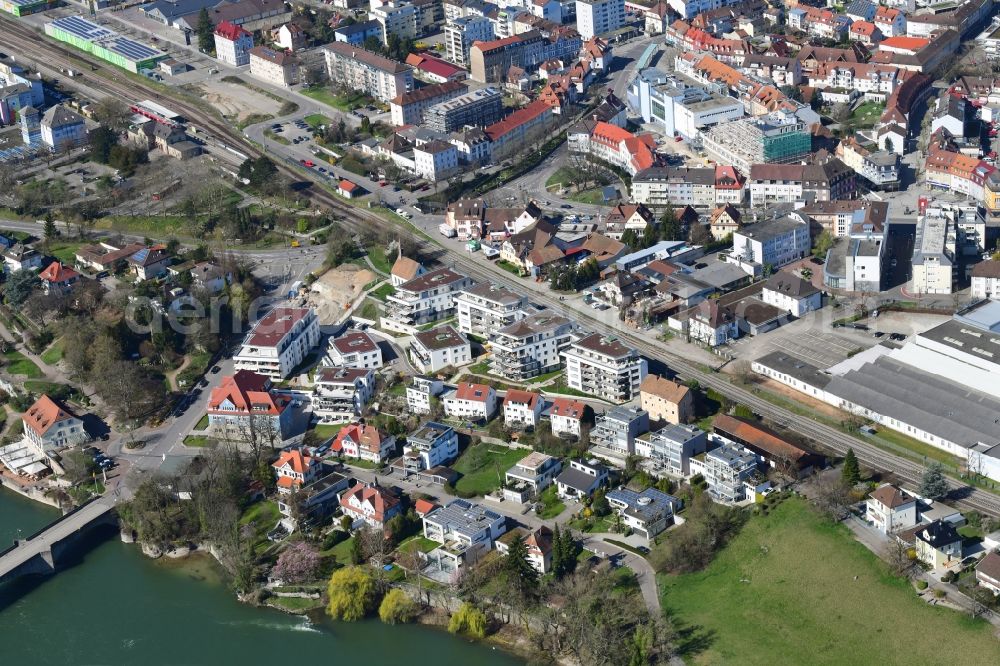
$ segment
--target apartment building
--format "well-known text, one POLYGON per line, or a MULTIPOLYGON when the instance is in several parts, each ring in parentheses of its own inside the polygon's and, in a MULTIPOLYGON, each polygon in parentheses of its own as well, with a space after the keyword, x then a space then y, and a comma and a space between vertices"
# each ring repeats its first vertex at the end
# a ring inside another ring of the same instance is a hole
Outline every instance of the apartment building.
POLYGON ((561 460, 537 451, 529 454, 507 471, 505 477, 504 498, 518 503, 522 503, 536 496, 553 483, 562 468, 561 460))
POLYGON ((412 70, 407 66, 356 46, 341 42, 334 42, 325 46, 325 59, 329 78, 342 84, 353 90, 369 95, 383 102, 389 102, 398 96, 413 89, 414 85, 412 70))
POLYGON ((281 51, 276 51, 263 46, 257 46, 248 50, 251 75, 268 83, 285 88, 289 88, 298 81, 299 73, 299 67, 297 59, 291 54, 281 51))
POLYGON ((662 532, 672 523, 675 511, 681 509, 682 503, 680 499, 662 492, 654 488, 648 488, 640 492, 622 487, 607 492, 607 499, 612 509, 621 517, 622 523, 636 533, 649 541, 662 532))
POLYGON ((526 297, 498 284, 492 283, 480 283, 457 293, 454 299, 458 315, 458 330, 462 333, 486 339, 493 333, 510 325, 526 317, 529 313, 524 309, 528 302, 526 297))
POLYGON ((708 451, 705 457, 703 474, 709 488, 709 493, 715 501, 730 504, 739 503, 749 499, 745 482, 758 473, 759 458, 750 451, 726 442, 708 451))
POLYGON ((375 369, 368 368, 321 367, 315 372, 312 402, 313 412, 321 421, 340 422, 361 416, 365 407, 373 398, 375 389, 375 369))
POLYGON ((752 165, 770 163, 791 163, 800 161, 812 151, 812 139, 808 126, 792 112, 776 111, 760 117, 738 120, 713 127, 702 136, 704 147, 710 158, 719 163, 733 166, 743 173, 749 173, 752 165))
POLYGON ((632 201, 656 208, 663 208, 669 206, 691 206, 697 208, 714 208, 719 205, 732 204, 741 205, 746 197, 746 178, 731 166, 718 166, 701 168, 681 167, 654 167, 637 172, 632 178, 632 201))
POLYGON ((527 72, 533 71, 542 63, 549 60, 575 61, 583 45, 579 32, 570 29, 552 30, 547 36, 533 28, 507 37, 486 42, 474 43, 470 49, 470 75, 473 80, 485 83, 497 83, 506 82, 508 72, 511 66, 519 67, 527 72))
POLYGON ((43 115, 39 124, 42 143, 56 152, 85 145, 88 139, 88 134, 84 118, 61 104, 57 104, 47 109, 43 115))
POLYGON ((497 88, 487 87, 457 96, 435 104, 427 109, 424 114, 424 123, 428 128, 440 132, 451 132, 467 126, 482 127, 492 125, 501 119, 503 111, 503 96, 497 88))
POLYGON ((767 264, 776 269, 805 257, 809 254, 812 246, 809 224, 805 224, 792 217, 785 217, 744 227, 733 234, 733 256, 743 261, 763 267, 767 264))
POLYGON ((496 540, 506 532, 506 517, 481 505, 457 498, 444 507, 438 508, 423 517, 424 537, 443 546, 427 554, 428 561, 438 566, 439 570, 452 572, 457 571, 463 566, 472 565, 493 548, 496 540))
POLYGON ((373 336, 365 331, 349 330, 336 338, 330 339, 326 355, 323 360, 324 365, 336 367, 357 368, 378 368, 382 366, 383 359, 381 350, 373 336))
POLYGON ((453 316, 456 312, 454 299, 456 294, 472 285, 473 280, 446 267, 428 272, 396 287, 396 292, 387 297, 387 316, 382 318, 382 324, 389 329, 412 334, 417 326, 453 316))
POLYGON ((587 154, 621 168, 633 176, 644 169, 648 169, 656 164, 655 146, 655 138, 650 134, 635 135, 628 131, 615 125, 604 122, 589 123, 583 122, 576 125, 569 131, 567 139, 570 152, 587 154))
POLYGON ((685 423, 694 416, 694 398, 690 389, 684 385, 664 377, 650 374, 643 381, 640 386, 640 403, 642 408, 648 412, 651 420, 656 421, 664 421, 671 424, 685 423))
POLYGON ((443 83, 426 85, 422 87, 399 94, 390 101, 390 111, 393 124, 397 126, 423 124, 425 112, 434 105, 454 98, 465 93, 467 89, 466 85, 459 81, 447 81, 443 83))
POLYGON ((250 61, 250 56, 249 52, 254 46, 252 34, 241 27, 227 21, 222 21, 215 27, 214 40, 217 58, 223 62, 235 67, 248 65, 250 61))
POLYGON ((668 4, 673 11, 680 15, 681 19, 692 19, 701 13, 719 9, 734 5, 742 4, 741 0, 669 0, 668 4))
POLYGON ((615 407, 595 417, 595 424, 590 434, 592 444, 607 448, 623 457, 636 454, 636 438, 649 430, 649 414, 644 410, 638 407, 615 407))
POLYGON ((443 382, 437 378, 421 376, 414 376, 410 384, 406 389, 406 400, 409 411, 415 414, 429 414, 432 410, 432 399, 442 394, 444 390, 443 382))
POLYGON ((978 263, 972 268, 971 279, 971 297, 977 299, 985 299, 989 298, 1000 299, 1000 261, 989 260, 978 263))
POLYGON ((647 362, 635 349, 628 347, 616 338, 593 333, 575 342, 561 354, 566 364, 566 381, 570 388, 613 402, 625 402, 638 396, 640 385, 647 373, 647 362))
POLYGON ((474 421, 487 421, 491 419, 497 408, 497 393, 490 385, 467 382, 461 382, 451 393, 445 393, 442 398, 445 414, 452 418, 467 419, 474 421))
POLYGON ((444 140, 432 140, 414 146, 412 150, 414 169, 415 173, 431 182, 442 180, 455 174, 459 166, 458 152, 456 146, 444 140))
POLYGON ((244 440, 248 433, 256 432, 262 441, 272 438, 268 445, 277 446, 288 432, 292 418, 291 399, 275 390, 269 377, 245 370, 239 370, 234 375, 225 377, 219 386, 212 389, 207 407, 210 429, 214 436, 224 439, 244 440))
POLYGON ((29 441, 43 454, 46 450, 85 443, 90 440, 82 420, 68 410, 65 406, 43 393, 23 415, 24 432, 29 441))
POLYGON ((952 218, 933 210, 928 210, 925 215, 918 217, 916 235, 911 262, 912 266, 912 280, 908 290, 917 294, 952 294, 957 278, 956 253, 957 241, 957 229, 952 218))
POLYGON ((256 322, 234 358, 236 370, 249 370, 279 380, 287 378, 318 345, 321 337, 318 319, 311 308, 278 307, 256 322))
POLYGON ((625 21, 625 0, 575 0, 577 29, 581 36, 585 40, 614 31, 623 26, 625 21))
POLYGON ((434 422, 428 421, 407 437, 403 460, 404 470, 409 473, 414 473, 448 464, 458 456, 458 437, 454 430, 449 426, 434 422))
POLYGON ((446 367, 459 367, 472 362, 471 345, 468 339, 449 325, 415 333, 410 346, 410 358, 413 363, 422 373, 434 373, 446 367))
POLYGON ((565 317, 547 312, 526 317, 493 332, 489 337, 493 354, 490 361, 490 373, 507 380, 524 381, 558 369, 562 364, 561 354, 572 344, 576 336, 576 324, 565 317))
POLYGON ((668 474, 676 477, 688 478, 692 475, 690 462, 692 458, 705 452, 707 447, 707 434, 695 425, 672 424, 639 439, 636 443, 636 454, 651 459, 668 474))
POLYGON ((389 44, 390 36, 394 35, 401 40, 414 39, 417 35, 417 9, 408 2, 398 2, 394 0, 388 2, 380 3, 373 3, 368 13, 369 18, 378 22, 382 28, 382 39, 384 46, 389 44))
POLYGON ((449 60, 463 67, 468 67, 470 62, 470 50, 474 42, 487 42, 495 39, 494 24, 490 19, 480 16, 464 16, 448 21, 444 27, 446 56, 449 60))
POLYGON ((818 202, 846 199, 854 196, 856 189, 856 173, 841 160, 836 158, 826 160, 823 164, 755 164, 751 166, 749 184, 751 206, 764 206, 777 203, 791 203, 799 201, 818 202))

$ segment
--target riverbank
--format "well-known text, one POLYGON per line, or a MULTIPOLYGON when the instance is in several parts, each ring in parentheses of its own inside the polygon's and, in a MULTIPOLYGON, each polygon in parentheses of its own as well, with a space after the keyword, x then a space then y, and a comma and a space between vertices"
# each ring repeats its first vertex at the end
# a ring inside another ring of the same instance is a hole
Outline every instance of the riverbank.
POLYGON ((57 499, 46 496, 42 490, 36 485, 21 485, 7 475, 6 471, 0 475, 0 486, 10 491, 18 494, 26 499, 41 503, 57 509, 63 510, 57 499))

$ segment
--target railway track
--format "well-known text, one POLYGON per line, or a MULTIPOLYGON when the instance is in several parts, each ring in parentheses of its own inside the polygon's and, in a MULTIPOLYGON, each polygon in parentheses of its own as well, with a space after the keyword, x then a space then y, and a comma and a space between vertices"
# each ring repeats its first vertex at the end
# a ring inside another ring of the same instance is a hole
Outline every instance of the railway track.
MULTIPOLYGON (((735 401, 744 404, 762 416, 808 438, 821 447, 843 456, 852 447, 860 462, 873 470, 890 473, 913 487, 919 485, 924 467, 910 460, 886 452, 873 445, 831 427, 778 406, 741 387, 735 386, 716 374, 704 371, 675 353, 657 346, 639 334, 617 329, 586 312, 564 306, 551 294, 535 290, 531 297, 596 332, 620 337, 648 357, 663 360, 680 378, 697 380, 701 386, 713 389, 735 401)), ((40 40, 46 43, 46 64, 62 67, 77 67, 80 60, 105 68, 114 66, 94 59, 87 54, 50 39, 29 26, 0 13, 0 24, 4 29, 0 43, 21 49, 24 55, 37 51, 40 40)), ((308 194, 313 201, 342 214, 344 226, 355 232, 372 227, 400 230, 398 226, 380 216, 344 203, 322 188, 317 174, 277 159, 276 165, 280 172, 294 179, 311 183, 308 194)), ((191 122, 216 134, 219 138, 233 143, 232 147, 250 156, 258 157, 263 153, 232 127, 214 115, 184 100, 172 98, 167 103, 191 122)), ((516 291, 524 291, 524 284, 516 282, 499 268, 476 261, 462 252, 445 247, 450 262, 471 277, 484 281, 504 284, 516 291)), ((955 502, 963 507, 1000 517, 1000 497, 948 479, 955 494, 955 502)), ((129 79, 122 83, 99 76, 90 76, 87 80, 91 87, 120 96, 124 100, 134 99, 137 90, 144 90, 155 99, 163 96, 153 86, 129 79)), ((443 246, 417 237, 418 245, 431 256, 439 255, 443 246)))

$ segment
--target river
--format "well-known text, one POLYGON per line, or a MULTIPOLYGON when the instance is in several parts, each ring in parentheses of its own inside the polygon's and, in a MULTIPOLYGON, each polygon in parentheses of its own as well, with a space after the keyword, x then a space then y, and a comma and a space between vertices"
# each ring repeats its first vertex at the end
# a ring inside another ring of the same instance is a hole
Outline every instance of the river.
MULTIPOLYGON (((97 541, 79 562, 52 578, 12 583, 0 589, 0 662, 11 664, 142 664, 146 666, 193 664, 333 663, 344 664, 433 663, 437 666, 513 666, 522 662, 510 655, 486 645, 469 642, 433 628, 417 626, 388 626, 376 621, 349 624, 307 620, 268 609, 254 608, 237 602, 224 583, 213 560, 202 556, 181 562, 147 559, 136 548, 113 537, 97 541)), ((0 489, 0 549, 18 535, 27 536, 59 515, 57 511, 0 489)))

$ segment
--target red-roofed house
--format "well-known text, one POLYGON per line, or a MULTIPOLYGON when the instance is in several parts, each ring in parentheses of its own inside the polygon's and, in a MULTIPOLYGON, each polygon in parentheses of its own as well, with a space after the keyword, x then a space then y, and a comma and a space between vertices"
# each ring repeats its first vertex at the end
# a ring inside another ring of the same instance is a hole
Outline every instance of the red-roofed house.
POLYGON ((523 540, 527 550, 527 560, 539 573, 544 574, 550 572, 552 563, 553 533, 548 527, 542 526, 530 533, 521 528, 516 528, 508 532, 496 541, 497 552, 505 555, 514 541, 518 539, 523 540))
POLYGON ((414 506, 414 510, 418 517, 422 518, 426 515, 438 508, 439 508, 437 504, 430 500, 420 498, 415 501, 414 506))
POLYGON ((513 389, 508 389, 503 402, 505 425, 512 427, 536 427, 540 421, 544 400, 540 394, 528 391, 513 389))
POLYGON ((364 190, 361 186, 347 179, 340 179, 338 186, 338 194, 348 199, 351 199, 362 194, 364 190))
POLYGON ((249 51, 254 45, 252 33, 228 21, 220 21, 214 30, 214 39, 216 51, 216 57, 223 62, 235 67, 248 65, 250 58, 249 51))
POLYGON ((59 261, 55 261, 39 273, 38 277, 42 282, 46 294, 53 293, 64 293, 72 289, 72 285, 80 279, 80 274, 72 268, 66 266, 59 261))
POLYGON ((283 494, 289 494, 313 482, 317 477, 322 466, 321 462, 317 458, 309 456, 299 449, 290 449, 282 452, 277 461, 272 464, 277 479, 278 493, 283 494))
POLYGON ((382 432, 374 426, 361 424, 352 424, 342 428, 331 444, 331 450, 346 457, 359 459, 377 463, 385 462, 395 451, 395 437, 382 432))
POLYGON ((896 36, 885 39, 879 43, 878 51, 908 55, 915 55, 927 46, 931 41, 925 38, 901 36, 896 36))
POLYGON ((479 420, 489 420, 496 410, 497 402, 496 391, 489 385, 466 382, 461 382, 454 391, 444 396, 442 401, 445 414, 452 417, 479 420))
POLYGON ((341 512, 357 521, 362 521, 369 526, 381 529, 393 517, 402 513, 402 506, 399 499, 389 490, 377 485, 368 485, 359 483, 344 493, 340 500, 341 512))
POLYGON ((880 31, 883 36, 890 37, 905 35, 906 31, 906 18, 904 13, 898 9, 889 7, 879 6, 876 11, 873 22, 880 31))
POLYGON ((25 434, 31 442, 43 451, 48 448, 53 448, 82 443, 91 439, 84 428, 83 422, 66 408, 48 396, 44 394, 21 416, 25 434))
POLYGON ((451 81, 459 81, 467 78, 467 71, 450 63, 427 54, 416 54, 412 53, 407 56, 405 63, 413 67, 418 77, 433 83, 443 83, 451 81))
POLYGON ((290 398, 274 390, 268 377, 245 370, 241 370, 223 379, 222 384, 211 391, 208 405, 209 427, 216 436, 228 439, 244 439, 253 433, 266 444, 273 446, 281 442, 290 428, 292 412, 290 398))
POLYGON ((570 132, 569 145, 572 152, 584 153, 625 169, 631 175, 655 165, 657 161, 654 154, 655 140, 652 135, 646 134, 636 136, 624 129, 605 122, 597 122, 588 133, 586 125, 580 125, 570 132))
POLYGON ((550 420, 552 433, 560 436, 565 435, 580 437, 582 424, 586 415, 587 405, 580 400, 571 398, 557 397, 553 401, 550 411, 550 420))
POLYGON ((866 21, 857 21, 852 24, 849 30, 849 35, 852 40, 858 41, 867 45, 877 45, 882 39, 882 34, 878 28, 874 23, 866 21))

